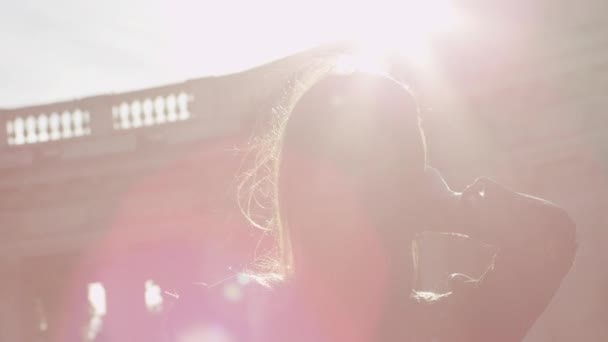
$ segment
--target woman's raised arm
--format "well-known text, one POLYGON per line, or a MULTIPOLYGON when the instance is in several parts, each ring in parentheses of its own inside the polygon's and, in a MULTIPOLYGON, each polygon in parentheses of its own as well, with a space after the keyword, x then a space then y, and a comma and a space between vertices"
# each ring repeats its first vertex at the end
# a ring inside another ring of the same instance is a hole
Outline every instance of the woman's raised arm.
POLYGON ((566 212, 553 204, 541 199, 511 191, 487 178, 479 178, 462 193, 460 199, 462 227, 467 227, 463 233, 495 246, 498 250, 493 262, 481 279, 475 280, 459 275, 451 276, 452 293, 442 299, 441 335, 468 341, 520 341, 548 305, 573 263, 577 246, 575 225, 566 212))

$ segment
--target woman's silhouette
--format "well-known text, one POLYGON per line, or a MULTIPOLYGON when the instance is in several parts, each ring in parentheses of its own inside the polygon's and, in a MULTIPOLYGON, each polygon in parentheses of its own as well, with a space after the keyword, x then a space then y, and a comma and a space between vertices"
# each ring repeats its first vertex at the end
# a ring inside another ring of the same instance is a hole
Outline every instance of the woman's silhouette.
POLYGON ((270 199, 270 218, 263 225, 276 239, 276 247, 265 259, 266 272, 245 278, 239 277, 189 296, 186 290, 171 320, 177 336, 219 336, 228 340, 261 341, 520 341, 549 302, 573 262, 576 246, 574 225, 564 211, 546 201, 510 191, 488 179, 480 178, 461 193, 451 192, 438 172, 427 165, 425 143, 415 99, 405 86, 386 76, 360 72, 340 73, 329 71, 316 76, 307 84, 300 84, 294 100, 284 110, 265 143, 266 153, 243 184, 242 190, 266 192, 270 199), (417 292, 413 285, 416 272, 414 239, 418 233, 429 230, 461 233, 495 246, 498 252, 480 280, 463 275, 451 275, 451 292, 439 294, 417 292), (266 183, 255 177, 263 171, 266 183), (238 291, 237 301, 227 291, 238 291))

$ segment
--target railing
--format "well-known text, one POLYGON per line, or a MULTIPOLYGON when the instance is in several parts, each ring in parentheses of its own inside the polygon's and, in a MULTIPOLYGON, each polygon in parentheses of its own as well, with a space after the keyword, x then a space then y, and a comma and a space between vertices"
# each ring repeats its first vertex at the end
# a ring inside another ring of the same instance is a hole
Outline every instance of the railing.
POLYGON ((26 167, 52 160, 65 160, 92 157, 129 151, 157 143, 175 144, 224 134, 229 130, 238 129, 240 120, 238 110, 231 110, 231 99, 220 99, 217 93, 224 92, 220 88, 234 89, 232 82, 226 85, 224 79, 214 78, 204 78, 171 85, 117 94, 88 97, 76 100, 5 110, 0 110, 0 170, 26 167), (222 116, 218 117, 218 111, 222 116))
POLYGON ((241 77, 213 78, 199 79, 171 85, 124 93, 90 97, 77 100, 0 111, 0 169, 24 167, 51 159, 69 159, 128 151, 153 143, 175 144, 225 134, 230 130, 239 129, 242 115, 254 95, 249 91, 250 85, 244 88, 241 77), (238 93, 238 102, 233 96, 238 93))
POLYGON ((263 67, 239 74, 222 77, 208 77, 165 86, 130 92, 90 97, 77 100, 21 108, 0 110, 0 136, 0 153, 24 148, 28 145, 42 146, 58 142, 73 143, 84 138, 90 139, 97 137, 143 131, 159 126, 168 127, 187 121, 207 125, 211 123, 218 124, 237 121, 263 104, 268 104, 268 99, 277 97, 293 69, 289 59, 275 64, 274 68, 263 67))
POLYGON ((80 100, 8 110, 0 119, 5 127, 4 135, 0 136, 0 146, 6 145, 10 146, 34 144, 38 144, 78 138, 92 135, 96 136, 110 134, 114 131, 121 131, 153 126, 168 124, 175 122, 189 120, 192 116, 192 106, 195 96, 185 83, 175 85, 122 94, 87 98, 80 100))
POLYGON ((312 60, 350 51, 352 47, 342 44, 329 44, 297 54, 245 72, 221 77, 202 78, 171 85, 124 93, 89 97, 77 100, 14 109, 0 110, 0 152, 6 152, 6 148, 17 148, 21 145, 42 145, 60 141, 75 140, 115 134, 121 132, 166 125, 187 121, 230 120, 253 112, 261 107, 266 108, 270 98, 278 99, 283 95, 286 82, 293 77, 298 69, 309 64, 312 60))
POLYGON ((123 130, 155 125, 159 125, 172 122, 186 120, 190 118, 189 104, 193 100, 193 96, 184 92, 176 94, 172 93, 166 96, 147 97, 143 99, 136 99, 130 102, 123 102, 118 105, 112 106, 113 128, 117 130, 123 130))
POLYGON ((7 141, 8 145, 16 145, 40 143, 89 135, 91 134, 90 119, 90 113, 77 108, 73 110, 66 110, 62 112, 42 113, 25 117, 20 115, 6 121, 7 141))

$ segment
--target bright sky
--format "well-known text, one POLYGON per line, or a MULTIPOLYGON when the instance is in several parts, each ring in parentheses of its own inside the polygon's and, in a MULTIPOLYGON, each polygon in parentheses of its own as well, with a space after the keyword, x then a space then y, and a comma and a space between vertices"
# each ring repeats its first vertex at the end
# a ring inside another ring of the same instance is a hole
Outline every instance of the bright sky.
MULTIPOLYGON (((115 0, 93 1, 71 0, 2 0, 0 15, 0 40, 2 47, 0 58, 0 109, 62 100, 91 95, 136 89, 203 76, 224 74, 244 70, 310 47, 344 37, 366 36, 370 42, 379 29, 392 30, 396 24, 402 32, 414 32, 404 27, 403 22, 422 30, 428 23, 428 12, 443 23, 447 22, 445 0, 407 2, 382 0, 362 2, 339 0, 331 2, 320 0, 313 1, 263 0, 252 1, 216 0, 115 0)), ((419 40, 420 35, 411 36, 419 40)))

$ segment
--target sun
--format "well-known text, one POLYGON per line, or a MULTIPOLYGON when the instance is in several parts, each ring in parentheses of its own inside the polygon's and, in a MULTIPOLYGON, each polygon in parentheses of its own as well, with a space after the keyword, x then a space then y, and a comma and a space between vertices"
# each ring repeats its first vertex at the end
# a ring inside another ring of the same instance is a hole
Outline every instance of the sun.
MULTIPOLYGON (((346 2, 340 9, 334 8, 336 12, 332 16, 337 18, 335 25, 340 27, 332 29, 336 40, 348 42, 357 47, 357 58, 351 58, 347 63, 358 63, 363 70, 374 70, 378 68, 377 64, 381 57, 391 53, 396 53, 415 65, 422 66, 426 65, 432 57, 432 41, 439 36, 461 32, 467 27, 468 22, 463 12, 459 10, 448 0, 406 1, 396 2, 388 1, 366 2, 361 5, 354 5, 346 2)), ((327 32, 332 32, 331 28, 321 28, 327 32)))

